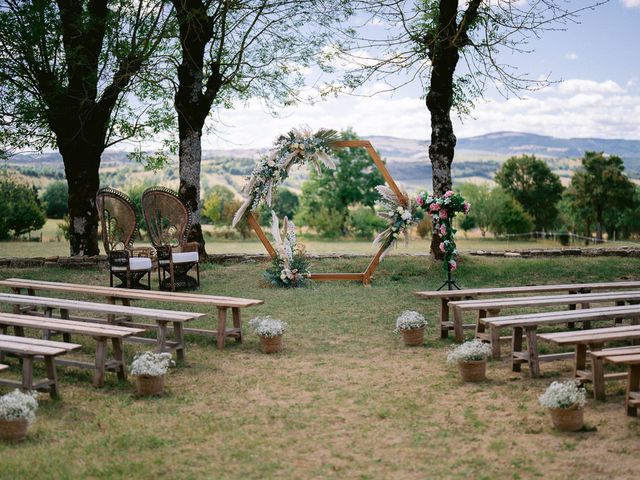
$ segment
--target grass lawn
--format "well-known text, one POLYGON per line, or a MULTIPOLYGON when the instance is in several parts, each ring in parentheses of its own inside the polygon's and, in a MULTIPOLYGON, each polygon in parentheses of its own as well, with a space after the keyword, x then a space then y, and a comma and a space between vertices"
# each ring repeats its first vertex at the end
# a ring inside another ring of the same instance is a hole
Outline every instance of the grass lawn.
MULTIPOLYGON (((311 478, 386 479, 636 478, 640 450, 640 420, 625 416, 622 382, 609 382, 607 403, 588 401, 585 416, 589 431, 572 434, 556 433, 537 398, 553 379, 571 377, 570 362, 544 363, 542 378, 531 380, 525 366, 522 373, 512 373, 506 360, 490 362, 487 383, 462 385, 455 368, 446 365, 445 356, 451 341, 440 341, 436 321, 439 305, 416 299, 413 292, 437 287, 444 277, 440 267, 426 259, 388 258, 381 264, 370 289, 355 283, 318 283, 306 289, 291 291, 269 288, 260 280, 265 264, 255 263, 204 267, 201 292, 264 299, 265 305, 247 310, 245 321, 257 314, 269 314, 290 323, 283 354, 261 355, 257 337, 248 334, 243 344, 230 343, 223 352, 215 349, 211 338, 189 337, 187 364, 170 370, 167 395, 148 401, 134 397, 132 382, 119 383, 111 373, 104 389, 93 389, 90 372, 60 367, 61 402, 44 398, 26 443, 0 446, 0 479, 124 478, 141 479, 260 478, 307 479, 311 478), (395 318, 404 308, 422 311, 430 320, 425 347, 405 348, 392 333, 395 318)), ((491 259, 464 256, 456 280, 464 287, 639 279, 640 259, 624 258, 491 259)), ((104 271, 74 271, 51 269, 3 270, 0 279, 12 276, 105 285, 108 277, 104 271)), ((322 261, 314 270, 362 271, 368 259, 322 261)), ((127 344, 127 358, 143 347, 127 344)), ((12 375, 19 376, 17 361, 10 359, 12 375)), ((213 317, 193 323, 212 327, 213 317)))

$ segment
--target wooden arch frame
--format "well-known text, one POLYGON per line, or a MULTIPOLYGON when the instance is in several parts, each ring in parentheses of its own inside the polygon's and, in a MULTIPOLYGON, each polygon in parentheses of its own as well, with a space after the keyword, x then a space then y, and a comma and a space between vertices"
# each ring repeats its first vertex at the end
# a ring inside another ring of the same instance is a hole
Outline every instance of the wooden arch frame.
MULTIPOLYGON (((399 198, 402 198, 403 194, 388 171, 386 167, 372 145, 369 140, 347 140, 343 141, 337 141, 331 144, 331 148, 365 148, 369 155, 389 186, 399 198)), ((361 273, 312 273, 310 279, 320 281, 359 281, 366 285, 370 285, 372 277, 380 262, 384 249, 380 248, 369 264, 365 271, 361 273)), ((253 229, 269 254, 273 259, 277 254, 252 212, 248 211, 246 215, 248 223, 253 229)))

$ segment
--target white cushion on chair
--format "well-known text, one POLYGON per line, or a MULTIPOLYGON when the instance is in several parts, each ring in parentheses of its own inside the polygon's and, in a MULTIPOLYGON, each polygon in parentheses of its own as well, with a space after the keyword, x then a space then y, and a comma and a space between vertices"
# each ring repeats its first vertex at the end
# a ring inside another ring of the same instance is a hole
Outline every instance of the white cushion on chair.
MULTIPOLYGON (((144 257, 131 257, 129 260, 129 266, 130 270, 135 271, 143 271, 152 269, 152 263, 150 258, 144 257)), ((112 267, 111 270, 114 271, 126 271, 126 267, 112 267)))
MULTIPOLYGON (((197 251, 190 252, 178 252, 172 254, 173 264, 181 263, 188 263, 199 262, 199 255, 197 251)), ((170 262, 167 260, 161 260, 160 263, 163 264, 167 264, 170 262)))

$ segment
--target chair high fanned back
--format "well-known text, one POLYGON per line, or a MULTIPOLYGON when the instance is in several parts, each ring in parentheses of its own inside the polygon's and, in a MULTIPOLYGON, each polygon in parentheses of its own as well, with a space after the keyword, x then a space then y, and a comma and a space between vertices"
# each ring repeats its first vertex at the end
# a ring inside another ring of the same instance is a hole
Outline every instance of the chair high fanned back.
POLYGON ((110 187, 100 188, 96 196, 96 204, 99 216, 102 226, 102 238, 104 247, 106 252, 131 248, 138 228, 136 217, 135 208, 129 197, 124 193, 110 187))
POLYGON ((142 208, 149 235, 155 248, 166 245, 177 246, 186 243, 192 220, 192 213, 173 191, 164 187, 156 186, 145 190, 142 196, 142 208))

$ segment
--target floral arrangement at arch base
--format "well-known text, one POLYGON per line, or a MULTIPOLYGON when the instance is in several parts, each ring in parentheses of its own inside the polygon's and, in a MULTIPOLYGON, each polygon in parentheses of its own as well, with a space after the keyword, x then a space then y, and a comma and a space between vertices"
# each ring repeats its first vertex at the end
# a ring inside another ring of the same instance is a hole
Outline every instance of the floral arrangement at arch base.
POLYGON ((303 246, 298 246, 294 223, 290 221, 285 216, 283 224, 283 231, 281 236, 279 225, 279 221, 276 213, 272 210, 272 233, 275 244, 276 255, 272 260, 272 264, 265 272, 265 278, 274 286, 289 288, 301 287, 306 285, 310 279, 309 263, 303 246))
POLYGON ((460 194, 449 190, 441 197, 434 196, 430 195, 425 192, 420 192, 415 201, 432 216, 433 230, 440 236, 441 240, 439 247, 444 256, 443 261, 443 268, 449 274, 457 269, 457 249, 455 241, 455 234, 457 230, 453 226, 453 221, 457 213, 462 213, 466 216, 470 209, 470 205, 460 194))
POLYGON ((335 169, 335 163, 330 156, 333 151, 332 144, 340 139, 338 131, 327 129, 321 129, 314 133, 307 127, 298 129, 293 129, 286 134, 279 136, 269 154, 261 156, 242 192, 247 197, 236 213, 232 222, 233 228, 237 225, 248 210, 255 210, 263 199, 271 207, 273 189, 287 178, 291 167, 302 164, 311 163, 319 173, 321 165, 330 169, 335 169))

